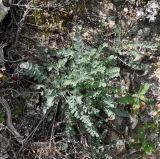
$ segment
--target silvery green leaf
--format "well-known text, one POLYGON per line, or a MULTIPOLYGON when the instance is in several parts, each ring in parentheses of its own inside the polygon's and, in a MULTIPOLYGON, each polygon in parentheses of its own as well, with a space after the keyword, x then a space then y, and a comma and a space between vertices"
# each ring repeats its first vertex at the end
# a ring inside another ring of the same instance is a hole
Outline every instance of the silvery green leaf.
POLYGON ((30 63, 28 62, 24 62, 20 64, 20 68, 24 69, 28 69, 30 65, 30 63))
POLYGON ((45 88, 45 86, 41 84, 37 84, 36 86, 35 84, 35 89, 38 89, 45 88))
POLYGON ((51 96, 47 96, 47 99, 46 104, 49 109, 51 106, 53 106, 53 102, 55 97, 51 96))

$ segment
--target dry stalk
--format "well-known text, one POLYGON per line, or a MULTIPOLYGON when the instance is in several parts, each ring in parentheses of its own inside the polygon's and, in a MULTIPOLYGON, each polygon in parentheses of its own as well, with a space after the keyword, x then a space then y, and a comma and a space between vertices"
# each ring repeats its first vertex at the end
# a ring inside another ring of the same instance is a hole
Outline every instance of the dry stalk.
POLYGON ((0 97, 0 102, 4 109, 5 109, 7 118, 6 122, 7 126, 10 131, 14 136, 16 138, 18 142, 23 142, 21 141, 25 138, 24 137, 20 135, 18 131, 17 131, 13 125, 12 121, 11 112, 8 102, 3 98, 5 97, 0 97))

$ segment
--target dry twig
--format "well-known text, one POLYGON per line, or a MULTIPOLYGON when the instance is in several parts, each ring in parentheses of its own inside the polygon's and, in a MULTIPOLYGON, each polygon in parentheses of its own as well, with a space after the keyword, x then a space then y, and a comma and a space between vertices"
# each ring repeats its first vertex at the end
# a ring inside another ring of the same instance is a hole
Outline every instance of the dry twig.
POLYGON ((13 135, 14 135, 18 142, 21 142, 22 141, 24 137, 20 135, 18 131, 17 131, 13 125, 12 120, 10 106, 9 108, 8 102, 3 98, 5 97, 0 97, 0 102, 4 109, 5 109, 7 117, 7 119, 6 123, 8 128, 13 135))

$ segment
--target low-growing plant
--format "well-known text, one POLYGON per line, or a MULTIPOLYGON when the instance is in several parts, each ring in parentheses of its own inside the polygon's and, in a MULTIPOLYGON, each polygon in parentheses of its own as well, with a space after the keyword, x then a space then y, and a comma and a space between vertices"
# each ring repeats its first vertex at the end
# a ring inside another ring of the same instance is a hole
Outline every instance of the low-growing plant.
POLYGON ((157 127, 155 123, 148 123, 150 124, 146 124, 142 126, 142 127, 138 129, 138 137, 136 142, 135 140, 135 142, 131 144, 131 147, 137 150, 142 152, 142 153, 146 155, 150 155, 154 153, 156 150, 156 145, 153 140, 152 138, 151 140, 151 134, 153 134, 153 132, 156 132, 157 127))
POLYGON ((119 76, 120 68, 116 66, 116 57, 105 51, 106 46, 104 45, 98 48, 99 49, 87 47, 83 44, 82 39, 78 35, 74 44, 71 48, 66 48, 59 50, 55 51, 51 50, 40 50, 39 55, 43 61, 41 65, 37 63, 30 63, 28 62, 20 64, 24 74, 34 78, 40 83, 35 87, 42 91, 42 95, 45 100, 45 107, 42 109, 45 114, 49 108, 55 106, 60 99, 63 100, 62 106, 65 111, 65 115, 73 125, 74 124, 76 119, 82 122, 85 129, 90 135, 98 137, 99 135, 97 131, 95 120, 98 116, 101 111, 105 112, 107 116, 114 116, 114 112, 111 110, 116 108, 116 104, 113 99, 113 94, 108 94, 108 88, 114 90, 109 82, 114 78, 119 76))
POLYGON ((149 84, 145 83, 145 84, 141 86, 141 87, 137 93, 131 94, 127 93, 124 97, 120 98, 119 102, 122 104, 126 105, 130 104, 134 110, 138 110, 140 107, 142 102, 146 102, 147 98, 146 97, 146 93, 148 92, 149 88, 149 84))

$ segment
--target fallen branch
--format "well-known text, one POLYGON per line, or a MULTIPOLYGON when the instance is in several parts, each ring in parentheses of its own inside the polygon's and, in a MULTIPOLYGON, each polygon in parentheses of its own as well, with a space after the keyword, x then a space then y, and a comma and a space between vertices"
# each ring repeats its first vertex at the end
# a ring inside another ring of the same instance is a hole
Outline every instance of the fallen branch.
POLYGON ((6 42, 5 44, 0 44, 0 65, 4 66, 4 50, 3 52, 4 47, 8 46, 7 45, 6 42))
POLYGON ((11 133, 12 133, 17 140, 19 142, 23 142, 21 141, 25 138, 19 134, 19 133, 15 128, 12 123, 11 111, 7 101, 3 98, 5 97, 0 97, 0 102, 3 107, 4 108, 6 112, 7 118, 6 124, 11 133))
POLYGON ((30 5, 27 5, 26 9, 21 20, 20 21, 18 27, 19 25, 17 32, 15 42, 13 46, 16 46, 17 42, 18 42, 19 36, 21 32, 22 28, 24 24, 24 22, 27 16, 30 11, 30 8, 28 6, 30 5))

